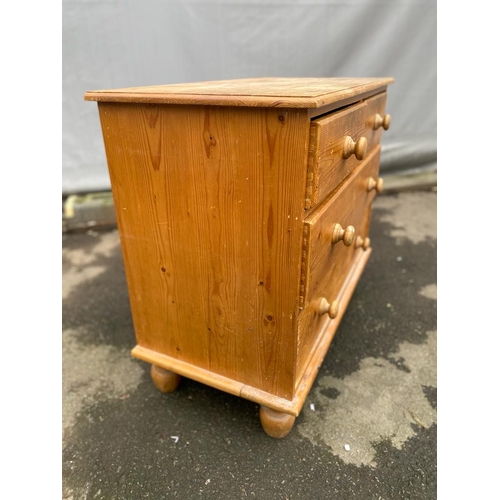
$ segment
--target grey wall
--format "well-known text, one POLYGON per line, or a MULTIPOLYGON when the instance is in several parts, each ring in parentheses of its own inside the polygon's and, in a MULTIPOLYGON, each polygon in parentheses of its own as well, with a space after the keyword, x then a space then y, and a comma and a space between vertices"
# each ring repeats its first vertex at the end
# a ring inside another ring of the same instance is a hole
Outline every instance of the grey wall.
POLYGON ((382 169, 412 168, 434 163, 436 156, 436 1, 418 0, 276 0, 269 2, 258 0, 163 0, 63 0, 63 193, 109 189, 109 180, 96 103, 85 102, 82 94, 87 90, 121 87, 262 76, 325 77, 357 76, 362 77, 393 76, 396 82, 389 87, 387 110, 392 116, 391 129, 384 134, 382 169))

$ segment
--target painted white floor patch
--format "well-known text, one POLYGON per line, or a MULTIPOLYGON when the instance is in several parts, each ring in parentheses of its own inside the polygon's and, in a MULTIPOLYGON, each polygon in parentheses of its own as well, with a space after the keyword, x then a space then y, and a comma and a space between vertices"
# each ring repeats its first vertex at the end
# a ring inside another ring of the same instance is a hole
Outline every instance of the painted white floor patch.
POLYGON ((425 241, 426 237, 437 239, 436 202, 436 193, 424 192, 417 192, 413 193, 405 193, 404 197, 386 196, 377 197, 375 201, 374 208, 388 210, 388 214, 383 214, 380 218, 381 221, 388 222, 395 227, 390 231, 391 237, 396 238, 396 244, 407 238, 415 244, 425 241), (428 203, 431 198, 433 203, 428 203))
POLYGON ((419 293, 423 296, 430 299, 437 300, 437 285, 435 284, 430 284, 425 286, 421 289, 419 293))
POLYGON ((138 363, 133 361, 128 350, 106 345, 96 346, 92 345, 86 346, 77 341, 77 336, 84 336, 84 330, 79 331, 67 329, 63 331, 64 356, 62 366, 62 392, 64 401, 62 419, 63 431, 74 425, 77 415, 84 407, 94 403, 104 394, 106 398, 126 398, 129 391, 136 389, 144 372, 138 363))
POLYGON ((327 376, 321 377, 307 399, 316 401, 316 412, 303 412, 300 424, 296 425, 298 432, 316 444, 323 443, 329 446, 334 454, 339 456, 347 463, 376 466, 374 444, 388 438, 396 448, 400 449, 407 439, 416 434, 412 426, 428 427, 436 422, 436 410, 432 408, 423 391, 423 386, 436 387, 436 331, 428 332, 428 339, 426 343, 418 345, 405 342, 400 347, 394 358, 403 358, 410 372, 402 371, 385 359, 381 358, 366 358, 361 362, 360 369, 342 380, 327 376), (335 389, 340 393, 337 398, 332 399, 322 394, 322 389, 335 389), (349 443, 350 451, 345 450, 345 443, 349 443))
POLYGON ((92 265, 99 256, 111 257, 119 244, 119 239, 117 230, 110 232, 101 234, 92 251, 88 251, 78 248, 74 249, 62 248, 62 257, 71 265, 71 269, 63 273, 62 288, 62 300, 67 299, 74 290, 81 284, 94 279, 107 269, 101 265, 92 265))

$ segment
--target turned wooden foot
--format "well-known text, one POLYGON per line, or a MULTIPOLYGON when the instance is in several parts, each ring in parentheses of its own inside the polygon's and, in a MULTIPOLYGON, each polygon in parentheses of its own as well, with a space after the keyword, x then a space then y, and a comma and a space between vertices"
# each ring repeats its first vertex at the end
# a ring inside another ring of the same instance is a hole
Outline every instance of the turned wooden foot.
POLYGON ((176 390, 181 380, 181 376, 173 372, 166 370, 155 365, 151 365, 151 377, 155 386, 160 392, 164 393, 168 393, 172 392, 176 390))
POLYGON ((261 423, 264 430, 268 435, 274 438, 283 438, 289 433, 293 426, 295 421, 295 417, 291 415, 271 409, 265 406, 261 405, 259 413, 261 423))

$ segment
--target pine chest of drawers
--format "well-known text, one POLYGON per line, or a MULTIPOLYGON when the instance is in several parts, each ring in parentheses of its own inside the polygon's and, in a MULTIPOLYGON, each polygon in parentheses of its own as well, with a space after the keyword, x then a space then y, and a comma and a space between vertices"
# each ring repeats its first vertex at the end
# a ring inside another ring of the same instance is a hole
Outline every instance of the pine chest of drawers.
POLYGON ((152 364, 151 373, 155 385, 164 392, 175 390, 182 375, 260 404, 260 418, 265 431, 273 437, 283 437, 290 431, 311 387, 371 251, 368 235, 372 200, 382 183, 378 176, 381 132, 389 127, 390 117, 385 114, 386 88, 392 79, 266 78, 129 88, 86 92, 85 97, 98 105, 122 248, 137 344, 131 354, 152 364))

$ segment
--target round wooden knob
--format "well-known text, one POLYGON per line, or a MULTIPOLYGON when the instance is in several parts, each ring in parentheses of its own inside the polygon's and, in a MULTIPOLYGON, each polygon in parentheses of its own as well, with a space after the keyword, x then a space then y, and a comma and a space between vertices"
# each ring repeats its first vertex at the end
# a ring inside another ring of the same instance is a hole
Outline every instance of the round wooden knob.
POLYGON ((388 130, 390 126, 391 121, 391 117, 388 113, 383 117, 379 114, 377 113, 374 118, 373 127, 374 130, 376 130, 382 126, 384 130, 388 130))
POLYGON ((320 302, 319 306, 318 311, 320 315, 327 313, 330 318, 330 319, 334 319, 337 315, 339 310, 339 306, 338 301, 334 300, 330 304, 327 299, 323 297, 320 302))
POLYGON ((383 179, 379 177, 376 181, 374 178, 370 177, 368 180, 367 185, 367 191, 372 191, 370 190, 375 189, 377 193, 381 192, 383 188, 383 179))
POLYGON ((350 136, 346 136, 344 143, 343 154, 343 158, 345 159, 349 158, 353 153, 358 160, 363 160, 365 156, 367 151, 368 145, 367 139, 364 137, 359 138, 359 140, 355 142, 350 136))
POLYGON ((334 244, 342 240, 346 246, 349 246, 354 242, 355 228, 349 224, 344 230, 340 224, 336 223, 333 227, 332 244, 334 244))
POLYGON ((362 237, 358 235, 356 238, 355 243, 355 248, 363 247, 363 250, 367 250, 370 246, 371 241, 369 237, 363 238, 362 237))

